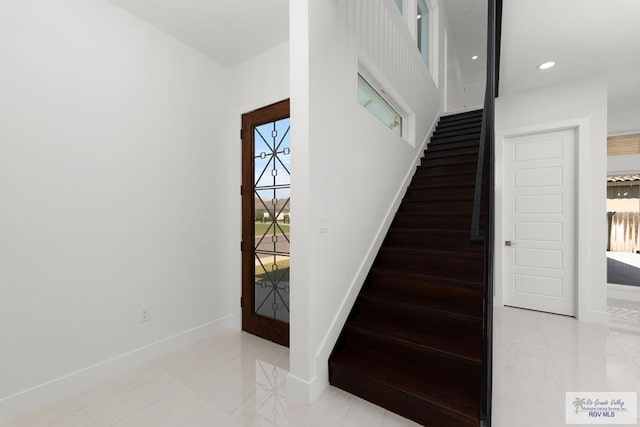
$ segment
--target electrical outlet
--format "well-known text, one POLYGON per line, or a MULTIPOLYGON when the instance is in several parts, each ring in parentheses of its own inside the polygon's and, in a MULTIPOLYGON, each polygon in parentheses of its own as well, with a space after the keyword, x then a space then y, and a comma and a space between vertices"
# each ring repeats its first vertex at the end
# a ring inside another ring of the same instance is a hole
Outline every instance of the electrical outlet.
POLYGON ((140 321, 141 323, 148 322, 150 319, 150 314, 148 309, 142 309, 140 313, 140 321))

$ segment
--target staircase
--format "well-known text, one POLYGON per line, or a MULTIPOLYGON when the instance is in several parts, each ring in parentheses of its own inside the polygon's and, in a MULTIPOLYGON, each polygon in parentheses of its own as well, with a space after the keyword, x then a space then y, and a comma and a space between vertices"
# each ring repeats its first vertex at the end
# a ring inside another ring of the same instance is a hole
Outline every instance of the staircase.
POLYGON ((330 359, 330 383, 336 386, 426 426, 439 427, 479 427, 481 414, 483 335, 483 276, 484 262, 483 245, 470 242, 470 233, 477 159, 482 117, 482 109, 441 118, 420 166, 417 170, 330 359))

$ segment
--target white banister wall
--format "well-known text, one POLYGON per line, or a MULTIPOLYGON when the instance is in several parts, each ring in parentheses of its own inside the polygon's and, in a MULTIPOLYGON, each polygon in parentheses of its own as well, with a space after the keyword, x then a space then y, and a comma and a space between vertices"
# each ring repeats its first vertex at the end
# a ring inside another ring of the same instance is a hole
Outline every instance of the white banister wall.
MULTIPOLYGON (((291 364, 289 385, 291 394, 310 402, 328 385, 328 358, 364 280, 423 150, 423 145, 441 111, 443 94, 424 65, 409 31, 392 0, 353 1, 349 0, 318 1, 312 0, 295 0, 290 2, 291 106, 292 128, 292 211, 296 219, 291 235, 292 269, 291 310, 291 364), (412 144, 405 142, 357 103, 357 74, 362 66, 406 109, 415 116, 412 144), (329 233, 319 233, 318 224, 321 217, 328 218, 329 233)), ((441 10, 436 8, 432 12, 440 32, 446 27, 441 10)), ((442 37, 437 36, 437 55, 442 55, 442 37)), ((444 76, 440 68, 435 75, 444 76)), ((442 59, 431 63, 444 64, 442 59)))
MULTIPOLYGON (((349 2, 348 7, 347 26, 357 35, 358 59, 370 71, 377 72, 382 76, 375 76, 384 81, 394 93, 408 104, 414 106, 424 102, 419 97, 423 94, 415 89, 424 86, 426 81, 433 78, 423 62, 417 50, 415 41, 407 24, 407 19, 401 16, 392 1, 382 0, 349 2)), ((406 8, 405 13, 415 9, 406 8)), ((436 23, 438 19, 432 19, 432 23, 436 23)), ((436 71, 433 75, 438 76, 436 71)))

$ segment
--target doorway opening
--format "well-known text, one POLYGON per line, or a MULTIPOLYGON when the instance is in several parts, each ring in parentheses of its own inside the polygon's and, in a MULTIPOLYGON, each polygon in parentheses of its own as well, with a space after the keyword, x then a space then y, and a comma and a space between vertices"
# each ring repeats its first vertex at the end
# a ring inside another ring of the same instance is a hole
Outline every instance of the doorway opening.
POLYGON ((607 253, 608 311, 612 327, 635 331, 640 330, 640 174, 616 174, 607 177, 607 253))
POLYGON ((607 283, 640 287, 640 174, 638 175, 617 175, 609 176, 607 180, 607 217, 608 225, 607 248, 607 283))
POLYGON ((289 346, 290 234, 291 215, 290 208, 291 163, 290 158, 290 104, 288 99, 242 115, 242 329, 246 331, 285 346, 289 346))

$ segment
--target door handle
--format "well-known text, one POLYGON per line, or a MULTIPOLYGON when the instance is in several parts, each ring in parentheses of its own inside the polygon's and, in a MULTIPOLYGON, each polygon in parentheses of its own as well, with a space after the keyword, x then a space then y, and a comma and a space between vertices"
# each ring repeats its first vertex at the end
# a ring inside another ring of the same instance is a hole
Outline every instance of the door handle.
POLYGON ((516 243, 509 240, 507 240, 506 242, 505 240, 505 245, 508 246, 516 246, 516 243))

